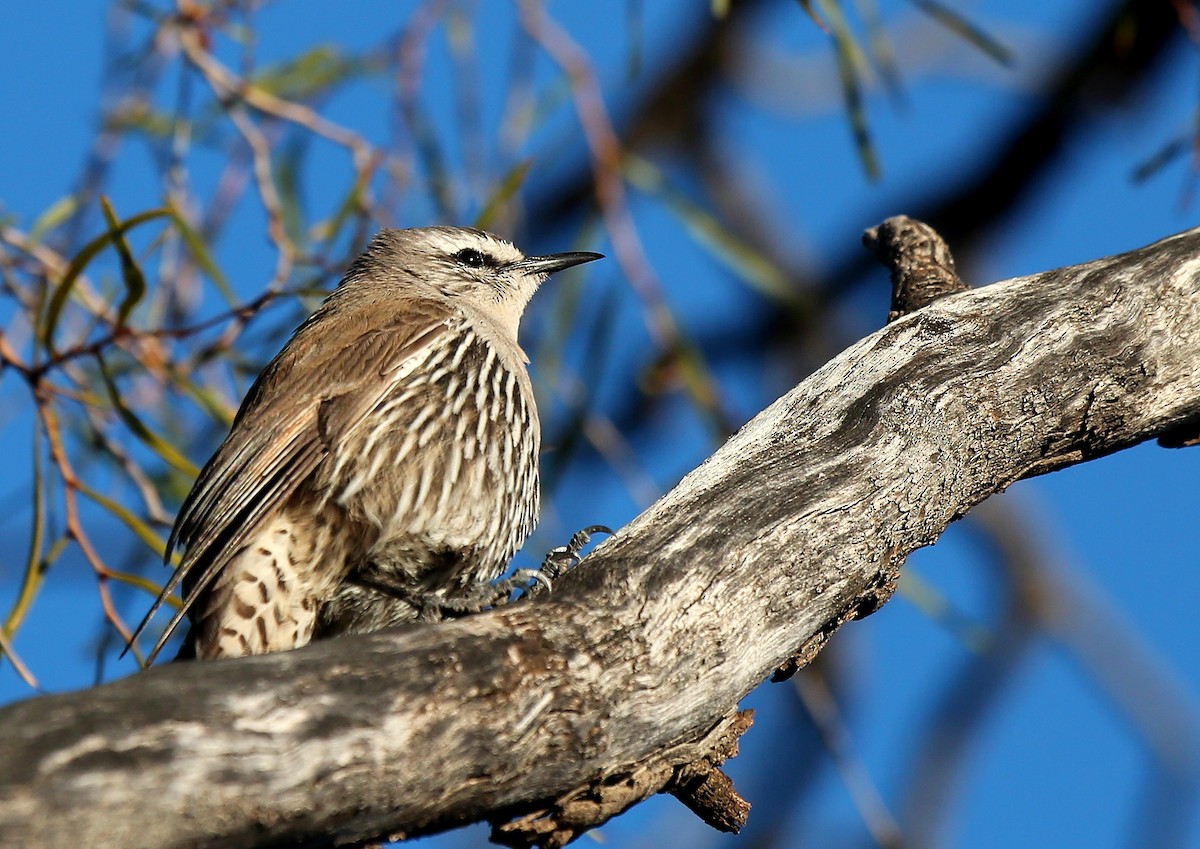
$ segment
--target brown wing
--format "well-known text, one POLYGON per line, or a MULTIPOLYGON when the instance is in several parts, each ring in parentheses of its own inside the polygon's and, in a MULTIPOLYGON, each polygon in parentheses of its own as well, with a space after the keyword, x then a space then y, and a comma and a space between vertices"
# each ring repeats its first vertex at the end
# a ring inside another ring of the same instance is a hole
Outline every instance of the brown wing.
POLYGON ((348 302, 335 296, 303 324, 255 382, 239 410, 229 435, 201 472, 179 512, 164 555, 167 559, 177 545, 187 546, 180 563, 133 635, 135 641, 174 588, 183 582, 184 600, 146 660, 151 663, 178 624, 228 562, 238 553, 266 515, 286 502, 329 454, 329 443, 319 421, 321 407, 334 399, 352 423, 381 401, 406 360, 419 356, 461 319, 451 308, 433 301, 404 302, 403 309, 371 302, 348 302))

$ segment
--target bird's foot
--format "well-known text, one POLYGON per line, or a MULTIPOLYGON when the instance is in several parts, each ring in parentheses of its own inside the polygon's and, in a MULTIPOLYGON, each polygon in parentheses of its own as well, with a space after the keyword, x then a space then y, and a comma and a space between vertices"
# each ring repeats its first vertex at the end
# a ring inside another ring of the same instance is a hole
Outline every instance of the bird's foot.
POLYGON ((456 618, 481 612, 504 602, 509 591, 503 590, 496 584, 480 583, 456 591, 451 595, 428 595, 427 605, 433 615, 440 619, 456 618))
POLYGON ((539 568, 520 570, 514 574, 512 580, 517 584, 511 588, 517 590, 521 597, 532 597, 544 592, 550 592, 555 581, 580 562, 582 549, 588 545, 594 535, 602 533, 608 535, 614 534, 611 529, 603 525, 592 525, 575 532, 566 545, 555 547, 548 552, 539 568))
POLYGON ((575 532, 566 545, 555 547, 549 551, 540 567, 516 570, 510 577, 491 583, 481 583, 463 589, 448 596, 431 594, 424 597, 419 618, 425 622, 477 613, 489 608, 499 607, 520 599, 550 592, 556 580, 580 562, 582 549, 587 546, 596 533, 613 534, 612 530, 602 525, 592 525, 575 532))

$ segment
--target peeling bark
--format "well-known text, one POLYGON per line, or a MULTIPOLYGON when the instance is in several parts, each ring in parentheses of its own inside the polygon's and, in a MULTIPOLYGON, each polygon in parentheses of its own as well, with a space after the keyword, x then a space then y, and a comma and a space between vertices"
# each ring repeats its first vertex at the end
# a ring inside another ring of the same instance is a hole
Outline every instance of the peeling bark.
POLYGON ((339 639, 276 655, 161 667, 90 691, 33 699, 0 710, 0 844, 16 846, 240 847, 348 842, 421 834, 480 820, 501 822, 589 799, 603 808, 631 781, 630 804, 648 787, 688 793, 708 781, 712 799, 730 791, 711 773, 729 747, 738 700, 777 670, 783 674, 808 661, 842 623, 875 610, 889 596, 904 558, 976 504, 1017 480, 1093 458, 1157 436, 1194 433, 1200 418, 1200 228, 1130 253, 948 296, 897 320, 846 350, 749 423, 700 467, 559 582, 552 596, 456 621, 339 639))

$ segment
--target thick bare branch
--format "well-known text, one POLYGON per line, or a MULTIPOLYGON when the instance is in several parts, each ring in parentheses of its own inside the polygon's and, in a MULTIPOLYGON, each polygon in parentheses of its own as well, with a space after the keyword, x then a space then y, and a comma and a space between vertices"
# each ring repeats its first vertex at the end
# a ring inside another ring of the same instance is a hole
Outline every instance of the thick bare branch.
POLYGON ((894 322, 842 353, 747 425, 716 454, 564 579, 550 598, 448 623, 333 641, 278 655, 159 668, 91 691, 32 700, 0 711, 0 835, 5 846, 256 846, 418 834, 481 819, 499 821, 587 798, 585 788, 614 787, 654 773, 652 785, 678 791, 666 774, 692 779, 729 722, 738 701, 773 672, 810 658, 843 622, 867 614, 888 598, 903 559, 980 501, 1019 479, 1111 452, 1200 419, 1200 228, 1128 254, 947 296, 894 322))

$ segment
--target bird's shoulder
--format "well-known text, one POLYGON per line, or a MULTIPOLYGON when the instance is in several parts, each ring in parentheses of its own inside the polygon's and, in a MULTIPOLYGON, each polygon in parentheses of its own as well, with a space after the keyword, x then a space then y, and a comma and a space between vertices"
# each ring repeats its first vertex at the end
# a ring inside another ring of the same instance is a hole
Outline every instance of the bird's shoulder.
POLYGON ((385 375, 446 333, 455 333, 464 319, 456 309, 432 300, 373 302, 362 299, 339 299, 334 295, 294 332, 290 340, 257 377, 243 401, 227 437, 203 469, 180 510, 171 537, 172 548, 177 538, 187 542, 213 520, 213 512, 223 503, 242 503, 252 498, 262 485, 263 469, 286 465, 295 457, 308 457, 305 469, 320 461, 328 447, 328 420, 332 410, 340 411, 339 419, 351 419, 384 389, 385 375))
POLYGON ((305 406, 319 404, 323 399, 355 391, 364 384, 378 380, 447 337, 463 332, 469 321, 461 310, 433 299, 414 299, 402 301, 340 300, 331 298, 295 331, 291 339, 262 372, 248 393, 239 413, 239 419, 253 409, 280 402, 305 406))

